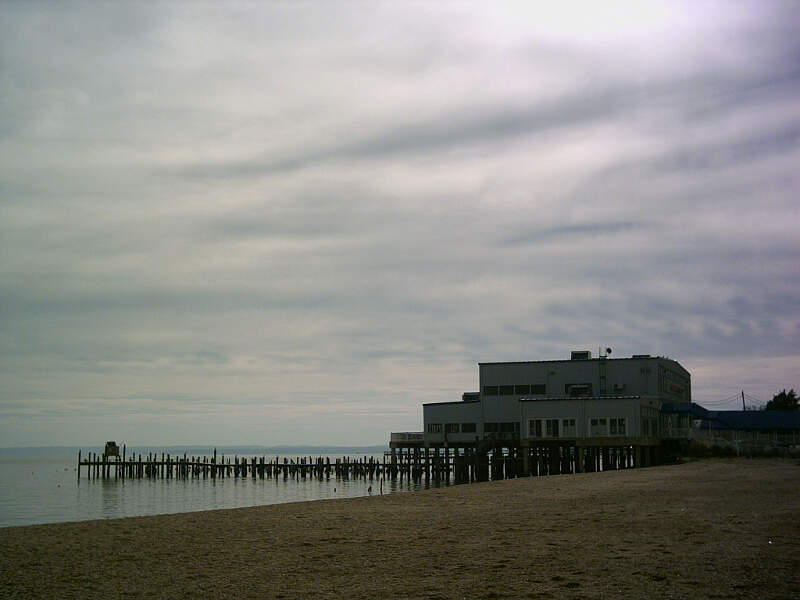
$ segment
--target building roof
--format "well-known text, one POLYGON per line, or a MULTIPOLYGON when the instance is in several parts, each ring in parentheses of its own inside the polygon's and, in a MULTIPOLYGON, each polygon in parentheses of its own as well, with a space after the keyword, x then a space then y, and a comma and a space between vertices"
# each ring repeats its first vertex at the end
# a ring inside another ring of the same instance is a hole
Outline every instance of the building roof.
POLYGON ((710 415, 725 429, 740 430, 800 430, 800 411, 709 411, 710 415))
POLYGON ((458 401, 453 401, 437 402, 423 403, 423 406, 440 405, 456 405, 473 404, 480 403, 480 400, 462 400, 458 401))
POLYGON ((701 419, 707 422, 702 426, 712 429, 743 430, 800 430, 800 411, 710 411, 695 403, 664 403, 661 408, 662 412, 669 413, 687 413, 696 419, 701 419))
POLYGON ((687 374, 689 373, 677 360, 664 356, 641 354, 643 355, 634 355, 630 357, 596 357, 585 359, 573 359, 569 358, 532 361, 510 361, 488 362, 479 362, 478 366, 487 365, 500 365, 523 364, 543 364, 566 363, 579 363, 605 361, 627 361, 650 360, 666 360, 674 363, 680 366, 687 374))
POLYGON ((684 402, 680 403, 663 403, 660 410, 665 413, 688 413, 695 418, 709 418, 709 411, 700 405, 693 403, 684 402))

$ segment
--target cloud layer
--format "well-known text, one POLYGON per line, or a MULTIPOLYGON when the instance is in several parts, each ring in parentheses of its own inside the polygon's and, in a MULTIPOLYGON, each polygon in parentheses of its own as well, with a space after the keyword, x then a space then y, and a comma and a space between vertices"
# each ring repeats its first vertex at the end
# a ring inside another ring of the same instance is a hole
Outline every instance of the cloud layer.
POLYGON ((634 3, 615 12, 567 3, 562 10, 527 12, 525 6, 353 6, 160 4, 148 5, 6 3, 0 9, 0 375, 0 437, 5 445, 78 444, 125 437, 132 443, 374 444, 385 441, 390 430, 418 430, 423 402, 452 400, 477 386, 477 361, 550 359, 568 356, 569 350, 613 346, 615 357, 647 352, 672 356, 692 372, 695 400, 709 405, 742 389, 765 401, 782 388, 800 387, 800 204, 800 47, 794 3, 634 3))

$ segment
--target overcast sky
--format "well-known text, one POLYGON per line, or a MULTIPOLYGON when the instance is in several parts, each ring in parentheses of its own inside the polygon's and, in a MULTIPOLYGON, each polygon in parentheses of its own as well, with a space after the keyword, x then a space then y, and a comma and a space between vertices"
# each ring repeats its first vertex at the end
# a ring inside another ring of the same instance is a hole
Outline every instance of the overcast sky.
POLYGON ((378 444, 392 431, 421 430, 422 402, 459 400, 463 391, 478 390, 478 362, 567 358, 572 350, 612 346, 614 357, 646 352, 673 357, 691 372, 694 400, 713 408, 740 408, 741 400, 719 404, 740 390, 765 402, 783 388, 800 388, 800 10, 798 2, 635 2, 625 3, 220 3, 2 3, 0 19, 0 446, 97 444, 113 438, 132 444, 378 444))

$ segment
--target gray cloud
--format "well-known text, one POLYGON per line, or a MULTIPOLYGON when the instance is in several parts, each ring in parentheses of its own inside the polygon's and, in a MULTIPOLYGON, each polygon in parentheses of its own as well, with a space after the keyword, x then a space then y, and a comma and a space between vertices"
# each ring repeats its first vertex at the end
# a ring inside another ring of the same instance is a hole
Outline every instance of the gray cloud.
POLYGON ((648 223, 626 222, 610 222, 608 223, 587 223, 556 226, 549 228, 520 233, 502 241, 503 245, 515 245, 530 244, 552 240, 569 241, 576 238, 581 239, 594 238, 600 236, 616 236, 625 232, 640 231, 649 227, 648 223))
MULTIPOLYGON (((689 77, 669 78, 646 85, 623 81, 578 86, 559 96, 530 104, 516 101, 490 107, 466 106, 447 114, 436 114, 426 121, 400 119, 404 124, 390 128, 372 137, 342 141, 333 146, 312 148, 300 154, 267 156, 230 161, 191 164, 177 171, 189 177, 254 177, 294 171, 330 161, 347 161, 409 158, 439 152, 450 152, 478 145, 490 147, 518 139, 565 129, 576 130, 606 120, 633 119, 633 122, 650 120, 648 115, 675 110, 687 126, 709 118, 718 119, 720 115, 767 103, 776 98, 791 98, 800 91, 800 72, 796 68, 796 60, 782 57, 784 64, 773 65, 775 70, 765 75, 760 69, 747 73, 702 71, 689 77)), ((720 145, 713 152, 684 157, 696 166, 710 160, 733 160, 756 156, 766 145, 778 150, 796 145, 796 131, 761 132, 758 139, 743 141, 738 149, 720 145)), ((783 50, 790 56, 800 55, 800 44, 794 44, 783 50)))
POLYGON ((194 165, 181 168, 179 172, 188 177, 228 177, 261 176, 306 168, 321 162, 384 159, 452 150, 476 144, 487 145, 565 127, 576 127, 603 117, 614 117, 622 108, 614 95, 608 93, 589 94, 557 100, 546 106, 536 107, 508 106, 499 111, 478 110, 472 113, 440 115, 437 119, 421 123, 412 122, 386 131, 375 137, 347 142, 328 148, 320 148, 308 153, 290 157, 262 158, 194 165))
POLYGON ((309 443, 381 443, 390 430, 416 430, 422 402, 450 400, 477 386, 477 361, 557 358, 572 349, 612 345, 617 356, 643 352, 670 354, 695 374, 692 391, 700 402, 728 397, 738 386, 761 398, 795 386, 800 334, 797 191, 800 129, 797 21, 792 3, 708 4, 687 23, 680 6, 658 21, 604 35, 556 14, 525 15, 492 9, 382 7, 373 12, 338 3, 311 11, 301 5, 213 9, 199 5, 159 4, 149 9, 93 4, 60 6, 6 3, 0 9, 0 352, 0 434, 5 444, 86 443, 102 432, 138 443, 237 443, 289 443, 301 432, 309 443), (208 425, 210 414, 228 439, 208 425))

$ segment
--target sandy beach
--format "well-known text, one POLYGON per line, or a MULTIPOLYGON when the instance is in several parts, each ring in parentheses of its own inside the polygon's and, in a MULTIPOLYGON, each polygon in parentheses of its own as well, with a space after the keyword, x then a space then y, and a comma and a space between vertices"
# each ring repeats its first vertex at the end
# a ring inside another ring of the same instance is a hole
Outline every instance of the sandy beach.
POLYGON ((776 459, 711 459, 677 465, 601 473, 531 478, 458 486, 411 493, 184 514, 0 529, 0 597, 14 598, 456 598, 800 598, 800 463, 776 459))

